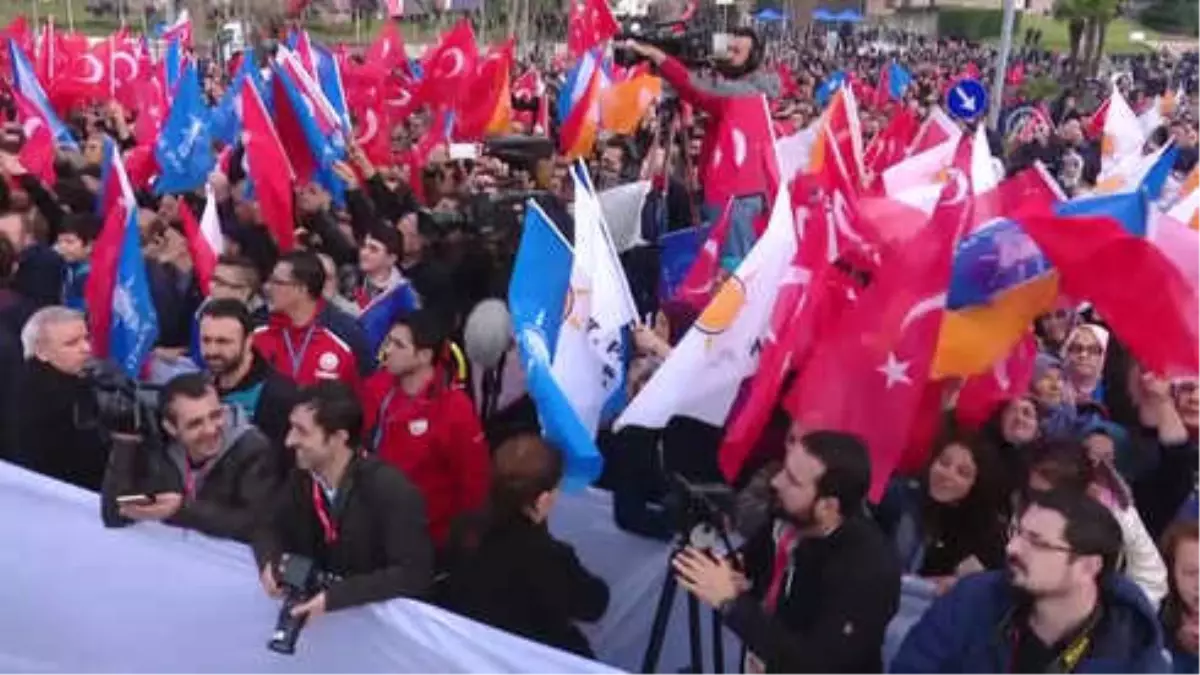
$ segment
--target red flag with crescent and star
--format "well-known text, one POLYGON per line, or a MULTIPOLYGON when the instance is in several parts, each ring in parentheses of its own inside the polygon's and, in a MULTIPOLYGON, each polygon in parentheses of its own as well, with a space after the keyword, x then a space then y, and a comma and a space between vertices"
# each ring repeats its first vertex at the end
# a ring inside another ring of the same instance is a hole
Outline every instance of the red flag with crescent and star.
POLYGON ((469 90, 469 84, 475 75, 478 58, 478 51, 475 37, 469 21, 465 17, 441 37, 437 46, 428 52, 423 59, 424 76, 421 88, 421 98, 431 104, 453 105, 461 95, 469 90))
POLYGON ((787 396, 785 406, 802 430, 837 430, 857 435, 866 443, 872 461, 870 498, 877 503, 893 471, 900 463, 918 419, 937 414, 940 399, 925 395, 945 305, 957 238, 972 222, 969 137, 959 145, 953 168, 928 225, 920 234, 897 245, 886 257, 873 280, 854 305, 821 340, 787 396))

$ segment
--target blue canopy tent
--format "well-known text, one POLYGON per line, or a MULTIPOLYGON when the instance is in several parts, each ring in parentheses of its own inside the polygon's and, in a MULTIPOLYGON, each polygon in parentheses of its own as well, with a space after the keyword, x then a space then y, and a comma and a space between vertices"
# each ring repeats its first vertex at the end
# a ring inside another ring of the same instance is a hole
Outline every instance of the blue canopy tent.
POLYGON ((848 23, 860 23, 863 19, 861 14, 855 10, 851 9, 846 9, 834 15, 834 20, 836 21, 848 23))
POLYGON ((813 12, 812 17, 813 21, 824 21, 828 22, 835 21, 835 15, 827 10, 823 9, 818 9, 813 12))
POLYGON ((774 8, 766 8, 753 15, 753 17, 756 21, 763 22, 778 22, 786 19, 786 15, 774 8))

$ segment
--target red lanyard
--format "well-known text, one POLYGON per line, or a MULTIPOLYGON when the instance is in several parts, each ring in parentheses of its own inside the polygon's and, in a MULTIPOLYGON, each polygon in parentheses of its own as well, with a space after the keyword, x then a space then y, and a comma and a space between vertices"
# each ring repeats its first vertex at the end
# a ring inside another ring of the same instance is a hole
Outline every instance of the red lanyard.
POLYGON ((185 456, 184 461, 184 500, 191 499, 195 496, 195 476, 189 459, 185 456))
POLYGON ((798 537, 798 532, 795 528, 787 527, 780 536, 777 542, 773 563, 771 580, 764 598, 764 607, 768 613, 774 614, 784 584, 784 580, 789 565, 789 561, 792 545, 798 537))
POLYGON ((338 538, 338 533, 336 525, 330 515, 325 503, 325 497, 322 493, 322 489, 315 480, 312 483, 312 496, 314 508, 324 534, 324 539, 326 544, 331 544, 336 542, 338 538))

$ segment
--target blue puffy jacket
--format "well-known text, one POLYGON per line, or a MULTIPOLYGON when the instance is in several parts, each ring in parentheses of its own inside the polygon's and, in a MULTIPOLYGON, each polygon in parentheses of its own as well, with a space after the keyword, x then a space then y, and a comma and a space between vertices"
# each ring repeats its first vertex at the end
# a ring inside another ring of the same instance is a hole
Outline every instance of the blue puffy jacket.
MULTIPOLYGON (((1016 597, 1003 572, 985 572, 964 578, 946 595, 937 600, 907 635, 889 670, 895 673, 1010 673, 1012 649, 999 627, 1013 607, 1016 597)), ((1102 589, 1103 615, 1089 650, 1074 672, 1079 673, 1170 673, 1171 669, 1168 663, 1158 620, 1140 589, 1129 580, 1119 575, 1110 575, 1102 589)))

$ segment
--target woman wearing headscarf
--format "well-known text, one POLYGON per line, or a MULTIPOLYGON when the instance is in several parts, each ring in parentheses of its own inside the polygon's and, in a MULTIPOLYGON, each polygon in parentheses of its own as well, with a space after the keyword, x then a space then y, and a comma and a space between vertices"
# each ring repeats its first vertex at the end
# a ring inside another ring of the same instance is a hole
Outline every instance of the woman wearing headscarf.
POLYGON ((1094 323, 1085 323, 1075 327, 1068 333, 1060 354, 1064 364, 1064 377, 1066 385, 1066 400, 1078 406, 1085 403, 1101 401, 1103 396, 1103 367, 1110 337, 1108 330, 1094 323))
POLYGON ((1035 399, 1028 396, 1020 396, 1001 403, 980 430, 981 439, 991 447, 997 458, 1003 481, 1003 490, 1007 495, 1022 484, 1028 464, 1028 447, 1042 435, 1039 426, 1039 414, 1035 399))

